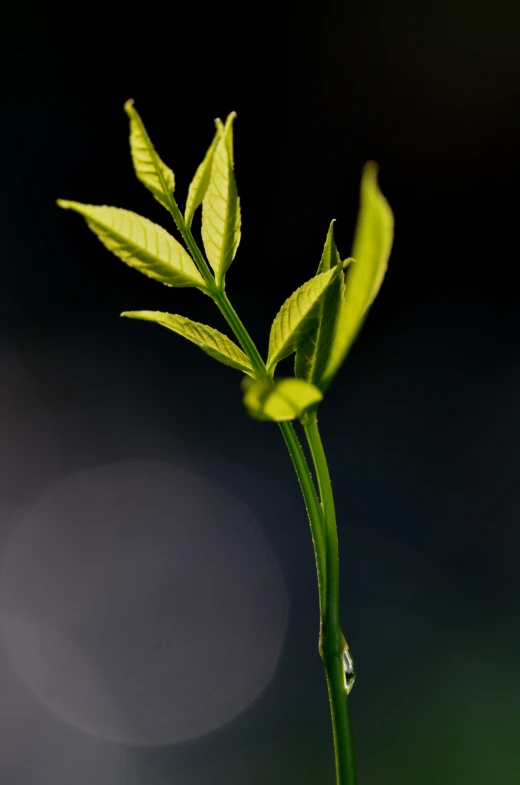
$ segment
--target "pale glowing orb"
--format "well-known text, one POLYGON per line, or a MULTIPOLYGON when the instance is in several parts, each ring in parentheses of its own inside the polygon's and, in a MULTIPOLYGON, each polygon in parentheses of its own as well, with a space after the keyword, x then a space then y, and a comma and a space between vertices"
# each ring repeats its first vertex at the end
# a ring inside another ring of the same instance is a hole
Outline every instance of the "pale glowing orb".
POLYGON ((4 643, 17 670, 40 699, 64 719, 87 732, 116 741, 139 744, 164 744, 200 736, 233 719, 263 692, 275 672, 286 628, 287 600, 282 575, 273 554, 248 508, 224 489, 181 467, 153 462, 128 461, 81 471, 56 484, 26 515, 9 540, 0 567, 0 624, 4 643))
MULTIPOLYGON (((138 770, 124 748, 86 734, 67 724, 63 723, 58 716, 53 714, 20 679, 4 650, 0 647, 0 781, 9 785, 68 785, 72 782, 76 785, 142 785, 138 770)), ((147 785, 160 785, 157 779, 147 778, 147 785)))

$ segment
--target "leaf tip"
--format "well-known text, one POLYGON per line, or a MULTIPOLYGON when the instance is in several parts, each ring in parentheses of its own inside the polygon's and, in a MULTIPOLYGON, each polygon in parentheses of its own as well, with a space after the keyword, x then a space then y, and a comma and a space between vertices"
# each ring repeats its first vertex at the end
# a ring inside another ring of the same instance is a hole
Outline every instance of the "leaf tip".
POLYGON ((225 124, 223 130, 224 134, 228 134, 232 133, 233 124, 237 116, 237 113, 233 111, 233 112, 229 113, 226 119, 225 124))
POLYGON ((135 110, 134 109, 134 99, 129 99, 125 102, 124 107, 124 109, 126 113, 126 114, 130 116, 135 110))
POLYGON ((56 201, 57 206, 63 209, 70 209, 72 202, 68 200, 58 199, 56 201))
POLYGON ((370 160, 365 163, 363 168, 363 172, 368 175, 372 177, 377 177, 379 170, 379 165, 375 160, 370 160))
POLYGON ((368 160, 364 165, 362 171, 362 176, 361 180, 362 188, 365 187, 378 189, 379 164, 372 160, 368 160))
POLYGON ((330 222, 328 232, 328 238, 330 238, 334 243, 334 232, 336 220, 334 217, 330 222))
POLYGON ((125 311, 120 313, 120 317, 125 318, 146 320, 147 317, 150 312, 144 311, 125 311))

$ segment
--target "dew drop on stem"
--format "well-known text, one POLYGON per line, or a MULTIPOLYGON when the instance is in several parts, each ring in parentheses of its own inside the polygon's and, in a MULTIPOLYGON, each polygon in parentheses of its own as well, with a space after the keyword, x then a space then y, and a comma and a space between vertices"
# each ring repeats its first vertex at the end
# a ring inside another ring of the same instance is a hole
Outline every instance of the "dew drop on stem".
POLYGON ((348 646, 345 642, 345 647, 343 653, 343 663, 345 675, 345 681, 347 694, 349 694, 354 684, 356 676, 355 672, 353 659, 348 646))

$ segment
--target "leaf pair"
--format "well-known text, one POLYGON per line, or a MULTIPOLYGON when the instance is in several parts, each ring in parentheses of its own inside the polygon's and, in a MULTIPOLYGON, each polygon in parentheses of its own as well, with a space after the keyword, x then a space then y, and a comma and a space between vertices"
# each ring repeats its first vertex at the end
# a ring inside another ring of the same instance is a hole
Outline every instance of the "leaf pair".
MULTIPOLYGON (((199 206, 203 205, 202 234, 209 260, 215 273, 217 285, 222 285, 224 275, 235 255, 240 237, 240 210, 233 168, 233 147, 232 126, 235 115, 229 115, 225 125, 218 119, 214 138, 190 185, 183 220, 173 195, 175 183, 174 173, 157 154, 139 114, 130 99, 124 106, 130 122, 130 149, 136 175, 158 202, 171 212, 184 236, 189 233, 194 215, 199 206)), ((67 200, 58 200, 60 207, 78 212, 105 246, 129 266, 168 286, 181 287, 195 287, 208 291, 207 284, 194 260, 181 244, 162 227, 133 212, 115 207, 89 205, 67 200)), ((157 322, 178 333, 199 346, 211 356, 248 374, 252 372, 251 362, 241 349, 226 336, 212 328, 173 314, 145 311, 141 312, 125 312, 124 316, 157 322)))
POLYGON ((336 247, 331 223, 316 276, 293 293, 281 308, 272 325, 269 346, 268 371, 272 374, 279 361, 295 352, 295 376, 325 391, 346 356, 379 289, 385 273, 393 239, 393 214, 377 183, 377 166, 371 162, 365 166, 362 177, 360 208, 351 258, 342 263, 336 247), (350 264, 345 280, 343 269, 350 264))
MULTIPOLYGON (((214 138, 189 187, 184 218, 185 226, 190 229, 196 209, 202 204, 202 237, 208 260, 214 271, 218 287, 222 284, 226 272, 234 258, 239 244, 241 223, 240 208, 234 172, 233 139, 233 122, 236 116, 234 112, 228 116, 225 126, 220 120, 216 121, 217 129, 214 138)), ((134 107, 131 100, 124 105, 130 120, 130 142, 132 158, 137 177, 151 192, 160 203, 172 212, 176 219, 176 204, 173 198, 174 182, 173 172, 161 161, 153 146, 140 117, 134 107)))
MULTIPOLYGON (((194 214, 199 206, 203 204, 202 235, 209 262, 213 268, 218 286, 223 284, 224 276, 236 253, 240 237, 240 210, 233 168, 233 147, 232 126, 235 115, 230 115, 224 125, 218 119, 216 134, 189 187, 184 220, 181 215, 173 195, 175 183, 174 173, 160 158, 132 101, 127 101, 125 108, 130 120, 130 144, 132 159, 137 177, 160 203, 173 214, 183 234, 189 233, 194 214)), ((169 286, 195 286, 204 290, 207 286, 194 261, 179 242, 161 227, 132 212, 113 207, 88 205, 66 200, 58 200, 59 206, 80 213, 105 246, 126 263, 143 273, 169 286)))
MULTIPOLYGON (((233 122, 236 116, 233 112, 228 117, 225 125, 217 119, 215 136, 189 187, 184 218, 185 225, 190 229, 196 209, 201 205, 203 209, 202 226, 202 237, 208 260, 215 273, 217 285, 222 283, 225 273, 233 260, 240 240, 240 208, 234 172, 233 139, 233 122)), ((140 117, 134 107, 132 101, 128 101, 124 106, 130 119, 130 143, 133 163, 138 178, 148 188, 158 201, 175 215, 176 207, 173 199, 174 173, 161 161, 152 144, 140 117)))

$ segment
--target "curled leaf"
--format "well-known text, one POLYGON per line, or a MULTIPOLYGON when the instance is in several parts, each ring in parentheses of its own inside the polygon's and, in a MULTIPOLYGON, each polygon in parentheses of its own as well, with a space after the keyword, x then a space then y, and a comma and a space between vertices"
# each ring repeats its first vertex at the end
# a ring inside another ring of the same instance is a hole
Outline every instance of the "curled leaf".
POLYGON ((342 266, 338 265, 317 275, 305 283, 290 296, 282 306, 272 324, 270 335, 267 367, 269 372, 272 373, 277 363, 297 350, 308 334, 315 329, 319 316, 317 306, 331 284, 341 273, 342 266))
POLYGON ((377 178, 378 166, 370 161, 364 167, 361 184, 360 206, 352 252, 355 260, 347 274, 343 303, 336 323, 330 356, 322 378, 322 389, 328 385, 336 373, 353 343, 368 311, 380 288, 385 274, 392 246, 394 221, 392 210, 379 188, 377 178))
POLYGON ((233 150, 233 121, 236 115, 232 113, 227 119, 221 138, 217 142, 212 165, 210 180, 202 204, 202 237, 207 257, 213 269, 218 285, 222 282, 225 274, 235 256, 240 239, 241 218, 239 201, 234 173, 233 150))
POLYGON ((264 421, 274 421, 278 422, 292 420, 299 418, 312 406, 320 402, 323 396, 320 390, 313 385, 303 380, 294 378, 284 378, 270 382, 262 380, 245 384, 244 404, 248 412, 253 418, 264 421))
MULTIPOLYGON (((315 308, 315 318, 312 326, 307 332, 297 349, 295 359, 295 375, 320 387, 324 370, 330 355, 336 321, 341 307, 344 291, 344 275, 338 275, 331 283, 315 308)), ((317 273, 325 272, 342 263, 335 243, 333 231, 334 221, 332 221, 329 228, 317 273)))
POLYGON ((223 127, 221 122, 217 120, 217 130, 210 146, 203 160, 199 166, 189 187, 185 213, 185 221, 188 226, 191 226, 194 214, 197 209, 202 203, 210 182, 215 151, 223 132, 223 127))

